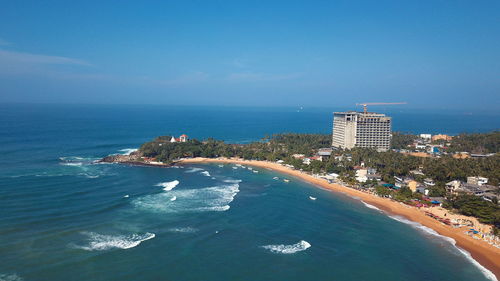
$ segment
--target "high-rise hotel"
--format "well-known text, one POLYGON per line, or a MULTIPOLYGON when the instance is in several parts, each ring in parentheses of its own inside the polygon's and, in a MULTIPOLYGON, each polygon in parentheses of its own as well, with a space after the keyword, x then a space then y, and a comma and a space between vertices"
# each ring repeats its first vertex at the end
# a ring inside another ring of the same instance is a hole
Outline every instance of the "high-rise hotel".
POLYGON ((383 114, 367 112, 362 112, 351 111, 347 112, 334 112, 333 125, 332 146, 337 148, 350 149, 354 147, 375 148, 379 151, 385 151, 389 150, 391 141, 391 118, 383 114))

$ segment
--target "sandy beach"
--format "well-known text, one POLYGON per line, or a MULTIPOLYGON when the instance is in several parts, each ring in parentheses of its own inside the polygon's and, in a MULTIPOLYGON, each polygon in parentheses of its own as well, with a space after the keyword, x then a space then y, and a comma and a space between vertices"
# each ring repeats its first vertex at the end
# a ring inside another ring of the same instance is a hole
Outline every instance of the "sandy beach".
POLYGON ((360 198, 366 203, 373 205, 390 214, 402 216, 407 219, 421 224, 434 230, 441 235, 453 238, 456 242, 457 246, 469 252, 475 260, 492 272, 500 279, 500 249, 493 246, 484 241, 476 239, 464 233, 467 229, 466 227, 456 228, 444 224, 426 215, 423 210, 405 205, 387 198, 380 197, 350 188, 333 183, 329 183, 323 179, 317 178, 303 172, 286 167, 277 163, 262 161, 235 159, 228 159, 220 158, 216 159, 202 158, 193 158, 180 160, 177 164, 225 163, 241 164, 270 169, 282 173, 290 175, 317 186, 329 190, 343 193, 360 198))

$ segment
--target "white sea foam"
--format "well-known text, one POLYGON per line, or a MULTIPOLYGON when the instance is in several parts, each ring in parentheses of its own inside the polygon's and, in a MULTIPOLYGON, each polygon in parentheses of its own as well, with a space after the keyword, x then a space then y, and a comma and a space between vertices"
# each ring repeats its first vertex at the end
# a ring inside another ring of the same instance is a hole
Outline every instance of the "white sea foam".
POLYGON ((176 187, 180 182, 177 180, 173 180, 175 181, 165 182, 159 183, 154 186, 159 186, 163 187, 163 190, 168 191, 169 191, 176 187))
POLYGON ((381 211, 379 208, 373 205, 367 203, 361 200, 362 203, 367 207, 371 209, 372 209, 376 210, 381 211))
POLYGON ((58 158, 62 161, 78 161, 86 159, 86 158, 74 156, 70 156, 66 157, 60 157, 58 158))
POLYGON ((81 166, 84 164, 81 162, 62 162, 64 163, 60 163, 60 165, 69 166, 81 166))
POLYGON ((176 189, 169 192, 147 195, 135 199, 131 202, 137 210, 144 210, 153 212, 170 213, 200 212, 213 211, 225 211, 230 208, 229 204, 233 201, 236 195, 239 191, 239 183, 226 183, 222 185, 210 187, 194 189, 176 189), (171 200, 174 195, 177 200, 171 202, 171 200))
POLYGON ((226 211, 230 209, 230 206, 228 205, 223 205, 225 206, 220 206, 202 207, 191 209, 194 211, 204 212, 205 211, 226 211))
POLYGON ((489 270, 483 266, 472 257, 469 252, 457 246, 456 245, 456 241, 452 238, 445 236, 441 235, 434 230, 423 225, 419 223, 411 221, 399 216, 388 216, 395 220, 409 225, 412 227, 417 229, 421 231, 425 234, 435 236, 451 244, 462 254, 474 265, 489 279, 494 281, 498 281, 495 275, 489 270))
POLYGON ((271 245, 261 246, 264 248, 274 253, 287 254, 293 254, 297 252, 303 251, 311 247, 311 244, 304 240, 301 240, 301 241, 295 244, 289 245, 279 244, 281 245, 271 245))
POLYGON ((196 167, 193 167, 189 168, 189 169, 184 172, 186 173, 193 173, 201 171, 204 171, 204 169, 196 167))
POLYGON ((0 274, 0 281, 22 281, 23 279, 16 274, 0 274))
POLYGON ((122 152, 122 155, 129 155, 134 152, 138 150, 137 148, 125 148, 127 149, 122 149, 118 151, 122 152))
POLYGON ((167 230, 168 232, 185 233, 193 233, 198 231, 198 229, 190 227, 177 227, 175 228, 171 228, 167 230))
POLYGON ((223 165, 218 165, 218 167, 222 168, 223 167, 225 166, 223 165))
POLYGON ((223 182, 230 183, 238 183, 242 182, 242 180, 234 179, 225 179, 227 180, 223 180, 223 182))
POLYGON ((170 199, 170 201, 174 201, 178 198, 175 196, 174 196, 170 199))
POLYGON ((253 173, 259 173, 259 171, 255 170, 253 170, 253 173))
POLYGON ((487 269, 474 259, 469 252, 466 251, 459 247, 456 248, 473 264, 489 279, 493 281, 498 281, 494 273, 487 269))
POLYGON ((88 244, 84 246, 76 246, 78 248, 90 251, 99 250, 107 250, 115 248, 122 249, 127 249, 132 248, 138 246, 142 242, 151 239, 155 237, 154 233, 137 234, 125 235, 105 235, 92 232, 83 232, 84 235, 88 236, 89 240, 88 244))
POLYGON ((80 175, 82 175, 86 177, 87 178, 97 178, 101 176, 99 175, 93 175, 85 173, 81 173, 80 175))
POLYGON ((208 171, 204 171, 200 173, 204 175, 206 176, 209 177, 211 176, 209 172, 208 171))

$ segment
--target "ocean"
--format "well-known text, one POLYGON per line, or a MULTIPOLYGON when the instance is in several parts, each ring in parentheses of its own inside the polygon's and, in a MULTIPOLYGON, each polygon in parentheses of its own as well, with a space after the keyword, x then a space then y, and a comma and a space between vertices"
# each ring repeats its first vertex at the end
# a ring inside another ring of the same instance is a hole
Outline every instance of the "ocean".
MULTIPOLYGON (((237 143, 247 143, 275 133, 289 132, 312 133, 331 133, 332 109, 197 107, 193 106, 85 105, 51 105, 1 104, 0 109, 0 258, 0 280, 490 280, 495 278, 466 254, 454 246, 454 241, 440 236, 432 230, 398 217, 390 217, 375 208, 349 196, 320 189, 298 179, 264 169, 232 165, 189 165, 182 168, 144 167, 93 163, 107 154, 126 153, 159 135, 184 134, 200 139, 210 137, 237 143)), ((450 112, 398 112, 390 112, 394 119, 394 130, 417 133, 440 133, 483 132, 499 129, 498 116, 450 112)))

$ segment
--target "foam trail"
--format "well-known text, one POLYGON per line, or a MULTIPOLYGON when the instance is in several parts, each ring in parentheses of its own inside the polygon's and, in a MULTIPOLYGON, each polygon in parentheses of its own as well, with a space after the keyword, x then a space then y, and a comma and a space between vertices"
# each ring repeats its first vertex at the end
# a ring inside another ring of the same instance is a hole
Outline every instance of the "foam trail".
POLYGON ((0 274, 0 281, 22 281, 23 279, 16 274, 0 274))
POLYGON ((209 172, 208 171, 204 171, 200 173, 204 175, 206 176, 209 177, 211 176, 209 172))
POLYGON ((365 202, 361 200, 362 203, 367 207, 371 209, 372 209, 376 210, 381 211, 378 207, 372 205, 365 202))
POLYGON ((122 152, 122 155, 130 155, 132 153, 137 151, 139 149, 135 148, 125 148, 127 149, 122 149, 118 151, 122 152))
POLYGON ((159 186, 163 187, 163 190, 168 191, 169 191, 176 187, 180 182, 177 180, 173 180, 175 181, 168 182, 164 182, 156 184, 155 186, 159 186))
POLYGON ((303 251, 311 247, 311 244, 304 240, 301 240, 301 241, 295 244, 289 245, 282 245, 284 244, 276 245, 271 245, 261 246, 264 248, 274 253, 287 254, 293 254, 297 252, 303 251))
POLYGON ((74 157, 60 157, 58 158, 62 161, 72 161, 83 160, 86 158, 80 157, 72 156, 74 157))
POLYGON ((184 233, 193 233, 198 231, 198 229, 190 227, 175 227, 177 228, 172 228, 168 229, 169 232, 184 233))
POLYGON ((224 180, 223 181, 223 182, 230 183, 238 183, 242 182, 242 180, 228 179, 224 180))
POLYGON ((137 209, 155 212, 168 213, 204 212, 211 211, 226 211, 230 209, 229 204, 232 202, 239 191, 239 184, 235 182, 236 183, 226 183, 222 185, 202 188, 173 190, 169 192, 162 192, 162 193, 146 195, 135 199, 131 202, 137 209), (170 201, 174 195, 176 199, 180 199, 174 202, 170 201))
POLYGON ((60 165, 71 166, 81 166, 84 164, 80 162, 63 162, 65 163, 60 163, 60 165))
POLYGON ((192 167, 185 171, 185 173, 193 173, 201 171, 205 170, 204 169, 195 167, 192 167))
POLYGON ((117 236, 110 235, 106 235, 90 232, 82 233, 89 237, 90 243, 86 246, 76 246, 78 248, 90 251, 99 250, 107 250, 115 248, 122 249, 129 249, 138 246, 142 242, 151 239, 155 237, 154 233, 137 234, 127 235, 115 235, 117 236))
POLYGON ((498 281, 498 280, 494 274, 494 273, 487 269, 478 262, 472 257, 470 253, 458 247, 456 248, 472 263, 483 273, 486 277, 487 278, 493 281, 498 281))
POLYGON ((456 245, 456 241, 452 238, 445 236, 441 235, 434 230, 416 222, 410 221, 404 218, 397 216, 388 216, 395 220, 409 225, 425 233, 425 234, 435 236, 441 238, 441 239, 450 243, 474 265, 489 279, 493 281, 498 281, 495 275, 489 270, 483 266, 472 257, 470 253, 461 248, 456 245))

